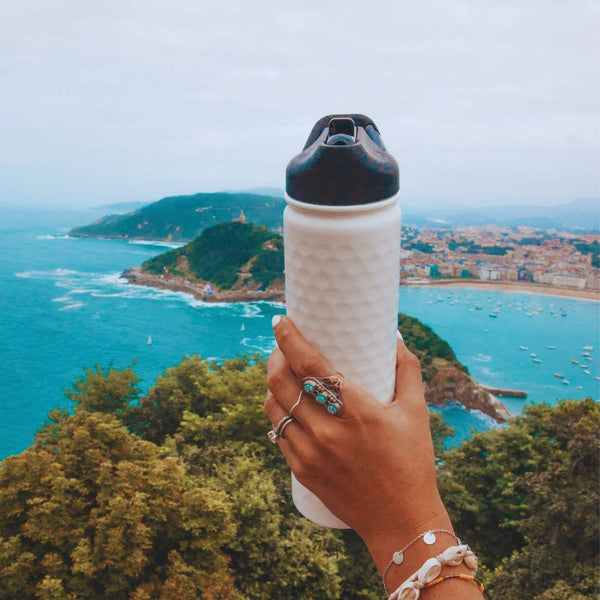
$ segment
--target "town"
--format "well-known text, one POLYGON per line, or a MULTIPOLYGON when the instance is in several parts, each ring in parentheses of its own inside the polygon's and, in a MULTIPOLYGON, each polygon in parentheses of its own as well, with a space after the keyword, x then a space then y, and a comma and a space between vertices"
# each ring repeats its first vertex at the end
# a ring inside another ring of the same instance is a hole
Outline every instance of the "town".
POLYGON ((453 279, 464 279, 516 283, 535 283, 562 289, 600 291, 600 272, 599 267, 600 235, 552 230, 544 230, 523 226, 511 228, 493 225, 479 226, 417 228, 403 225, 401 268, 401 283, 414 284, 453 279))

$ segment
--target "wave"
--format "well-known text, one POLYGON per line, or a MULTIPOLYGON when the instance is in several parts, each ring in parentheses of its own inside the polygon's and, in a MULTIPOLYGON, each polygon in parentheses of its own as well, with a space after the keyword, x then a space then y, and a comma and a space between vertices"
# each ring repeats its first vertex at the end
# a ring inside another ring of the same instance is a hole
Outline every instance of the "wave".
POLYGON ((185 243, 175 242, 171 242, 156 240, 157 241, 147 240, 129 240, 127 243, 135 245, 143 245, 165 247, 175 249, 186 245, 185 243))
POLYGON ((41 240, 56 240, 73 239, 68 234, 58 235, 46 234, 36 235, 36 239, 41 240))
POLYGON ((59 311, 71 310, 72 309, 79 308, 85 305, 83 302, 75 302, 60 308, 59 311))
POLYGON ((15 273, 16 277, 28 279, 55 279, 63 277, 69 275, 77 275, 81 274, 77 271, 67 269, 58 268, 48 271, 36 271, 38 270, 19 272, 15 273))
POLYGON ((244 347, 253 351, 257 351, 268 356, 275 347, 276 343, 272 336, 258 336, 253 338, 243 338, 239 344, 244 347))
POLYGON ((472 359, 478 362, 490 362, 492 361, 492 357, 481 353, 472 359))

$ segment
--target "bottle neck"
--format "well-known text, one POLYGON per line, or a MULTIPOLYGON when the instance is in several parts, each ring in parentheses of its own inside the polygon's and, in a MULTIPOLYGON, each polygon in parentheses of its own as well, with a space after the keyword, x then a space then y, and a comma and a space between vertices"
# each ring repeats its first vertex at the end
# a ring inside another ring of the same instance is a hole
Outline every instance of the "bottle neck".
POLYGON ((338 206, 320 205, 307 203, 299 201, 293 198, 286 193, 285 196, 286 203, 291 207, 302 212, 318 215, 327 215, 331 214, 351 216, 357 214, 364 214, 384 210, 395 205, 399 199, 399 192, 390 197, 377 202, 360 205, 338 206))

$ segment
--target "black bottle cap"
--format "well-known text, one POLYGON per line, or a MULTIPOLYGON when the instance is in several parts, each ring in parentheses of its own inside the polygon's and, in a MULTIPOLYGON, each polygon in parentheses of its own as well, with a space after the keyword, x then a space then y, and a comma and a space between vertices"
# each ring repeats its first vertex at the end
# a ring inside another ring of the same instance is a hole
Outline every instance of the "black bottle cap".
POLYGON ((291 160, 286 169, 286 190, 288 195, 295 200, 311 204, 337 206, 369 204, 393 196, 399 189, 399 170, 395 159, 387 152, 375 123, 364 115, 353 114, 349 115, 327 115, 315 124, 301 153, 291 160))

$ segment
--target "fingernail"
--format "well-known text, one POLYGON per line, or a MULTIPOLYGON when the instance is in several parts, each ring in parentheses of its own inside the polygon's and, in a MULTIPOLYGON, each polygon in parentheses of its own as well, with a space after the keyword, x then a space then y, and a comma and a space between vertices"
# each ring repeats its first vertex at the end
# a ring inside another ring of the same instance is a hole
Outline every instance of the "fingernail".
POLYGON ((272 321, 272 327, 274 328, 278 325, 282 318, 282 315, 278 314, 277 314, 273 316, 272 321))
POLYGON ((403 337, 400 331, 398 329, 397 333, 397 337, 402 341, 403 341, 403 337))

